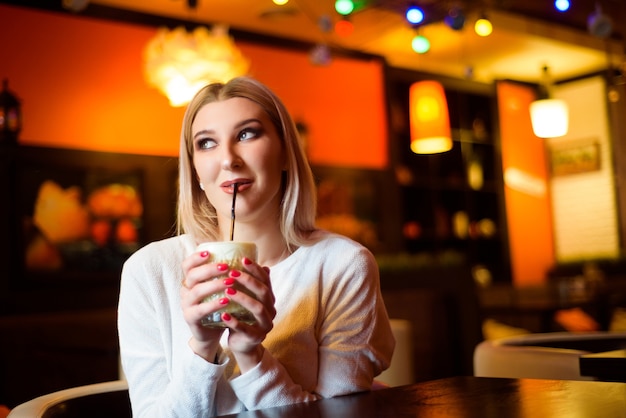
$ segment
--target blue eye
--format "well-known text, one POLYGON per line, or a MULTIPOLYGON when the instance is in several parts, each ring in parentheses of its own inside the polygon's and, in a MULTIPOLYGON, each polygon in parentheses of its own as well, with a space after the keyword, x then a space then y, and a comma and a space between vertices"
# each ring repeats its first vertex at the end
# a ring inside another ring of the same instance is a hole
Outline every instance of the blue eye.
POLYGON ((216 142, 212 139, 208 138, 202 138, 204 139, 200 139, 195 143, 198 145, 196 145, 198 149, 210 149, 216 146, 216 142))
POLYGON ((244 141, 252 139, 257 137, 259 134, 258 130, 253 128, 245 128, 240 132, 239 136, 239 140, 244 141))

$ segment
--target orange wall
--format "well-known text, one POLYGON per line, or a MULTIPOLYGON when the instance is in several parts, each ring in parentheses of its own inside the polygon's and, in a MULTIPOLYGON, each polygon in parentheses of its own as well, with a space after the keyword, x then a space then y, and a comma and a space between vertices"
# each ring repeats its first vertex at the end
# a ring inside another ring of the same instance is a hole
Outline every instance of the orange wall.
MULTIPOLYGON (((142 55, 143 47, 156 32, 156 28, 88 18, 68 13, 52 13, 0 4, 0 39, 7 40, 0 43, 0 77, 9 79, 10 90, 21 99, 24 125, 20 138, 22 144, 157 155, 177 155, 180 125, 184 109, 170 107, 166 98, 143 81, 142 55)), ((235 41, 251 63, 251 74, 271 87, 283 100, 295 118, 308 125, 309 156, 313 163, 320 164, 381 169, 388 164, 386 119, 382 61, 376 60, 369 61, 335 57, 330 67, 316 67, 310 63, 307 52, 274 48, 235 41)))
POLYGON ((548 175, 544 141, 533 134, 529 114, 529 105, 535 98, 533 90, 528 87, 509 82, 498 82, 497 87, 501 135, 502 161, 505 178, 507 169, 514 168, 519 170, 527 176, 544 184, 545 188, 544 194, 533 194, 505 185, 505 197, 513 281, 517 285, 537 284, 544 281, 548 269, 555 263, 552 220, 548 184, 548 175))

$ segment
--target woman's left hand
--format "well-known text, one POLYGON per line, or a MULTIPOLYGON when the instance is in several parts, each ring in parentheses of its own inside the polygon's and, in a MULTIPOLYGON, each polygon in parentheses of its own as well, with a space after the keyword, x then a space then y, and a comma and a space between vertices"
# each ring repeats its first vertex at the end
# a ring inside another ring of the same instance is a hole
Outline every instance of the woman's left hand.
POLYGON ((252 297, 241 291, 237 291, 233 294, 228 295, 231 300, 240 304, 254 315, 256 323, 252 325, 246 324, 227 314, 222 314, 222 319, 229 329, 228 346, 235 357, 242 373, 252 368, 261 361, 263 351, 262 342, 273 327, 273 320, 276 316, 275 299, 270 282, 269 268, 260 266, 251 260, 243 258, 244 271, 232 270, 228 276, 235 279, 241 287, 245 288, 257 297, 252 297))

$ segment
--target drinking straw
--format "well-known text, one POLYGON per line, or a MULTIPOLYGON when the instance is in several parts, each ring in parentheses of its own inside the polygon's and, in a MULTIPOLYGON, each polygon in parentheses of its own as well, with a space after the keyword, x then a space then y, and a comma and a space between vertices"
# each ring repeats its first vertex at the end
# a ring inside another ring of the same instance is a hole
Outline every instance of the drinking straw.
POLYGON ((234 236, 235 216, 235 207, 236 199, 238 188, 238 183, 234 183, 233 186, 233 196, 231 210, 231 216, 230 237, 230 241, 233 241, 234 236))

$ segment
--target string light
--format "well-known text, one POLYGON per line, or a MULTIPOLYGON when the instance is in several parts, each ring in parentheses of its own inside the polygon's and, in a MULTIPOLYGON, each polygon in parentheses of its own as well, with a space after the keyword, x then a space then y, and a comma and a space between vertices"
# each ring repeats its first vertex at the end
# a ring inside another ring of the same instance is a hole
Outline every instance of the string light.
POLYGON ((474 27, 476 34, 483 37, 489 36, 492 33, 493 29, 492 23, 484 16, 483 16, 477 20, 474 27))
POLYGON ((415 52, 419 54, 423 54, 429 51, 430 49, 430 41, 424 36, 422 35, 418 35, 413 38, 412 43, 412 48, 415 52))
POLYGON ((414 5, 412 5, 408 7, 406 11, 405 16, 407 20, 410 24, 415 25, 420 24, 424 19, 424 14, 422 10, 418 7, 414 5))
POLYGON ((354 30, 354 26, 352 22, 347 19, 344 19, 346 18, 338 20, 335 24, 335 31, 339 36, 346 37, 352 34, 354 30))
POLYGON ((569 10, 570 6, 570 1, 568 0, 555 0, 554 4, 556 9, 561 12, 565 12, 565 11, 569 10))
POLYGON ((355 7, 354 2, 351 0, 336 0, 335 5, 335 10, 341 15, 346 16, 353 12, 355 7))

